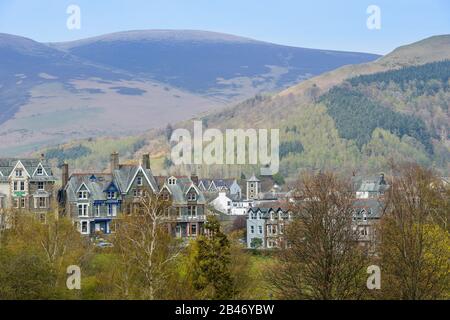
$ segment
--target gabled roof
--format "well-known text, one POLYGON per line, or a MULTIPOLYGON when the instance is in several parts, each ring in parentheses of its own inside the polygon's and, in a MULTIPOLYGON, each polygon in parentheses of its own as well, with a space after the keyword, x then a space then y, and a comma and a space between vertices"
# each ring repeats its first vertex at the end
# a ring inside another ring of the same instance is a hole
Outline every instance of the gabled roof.
POLYGON ((375 199, 359 199, 355 201, 354 201, 353 205, 354 211, 354 217, 357 219, 362 219, 365 212, 368 219, 377 219, 381 218, 383 206, 383 202, 379 200, 375 199))
MULTIPOLYGON (((43 176, 44 174, 46 176, 48 176, 48 174, 43 165, 42 166, 42 162, 41 161, 32 173, 32 175, 33 177, 37 175, 37 170, 40 168, 42 168, 43 172, 43 176)), ((42 175, 39 175, 37 176, 42 176, 42 175)))
POLYGON ((114 180, 117 186, 122 193, 127 193, 131 185, 140 171, 143 172, 144 176, 153 190, 157 193, 159 189, 158 184, 153 175, 151 169, 145 169, 141 166, 135 165, 120 165, 118 169, 113 171, 114 180))
POLYGON ((94 173, 85 173, 81 174, 72 174, 70 178, 66 187, 67 198, 69 202, 74 202, 78 201, 78 196, 77 192, 84 184, 89 191, 89 200, 106 200, 106 195, 104 191, 108 188, 112 181, 112 175, 103 173, 98 174, 94 173), (96 179, 91 179, 94 175, 96 179))
POLYGON ((253 208, 249 208, 247 212, 249 214, 254 213, 258 213, 258 211, 261 215, 261 218, 265 219, 269 219, 271 213, 279 213, 283 215, 284 217, 288 217, 289 215, 289 211, 281 208, 273 207, 274 208, 270 207, 265 208, 263 207, 251 207, 253 208))
POLYGON ((255 175, 251 175, 253 176, 251 177, 246 181, 249 182, 259 182, 261 181, 257 178, 256 177, 255 175))
POLYGON ((15 165, 13 169, 11 171, 9 175, 9 176, 13 176, 14 175, 14 171, 18 170, 18 168, 23 168, 25 170, 25 174, 29 177, 31 177, 31 174, 30 173, 22 163, 21 160, 18 160, 15 165))
POLYGON ((384 175, 378 177, 364 178, 355 177, 352 179, 354 183, 356 186, 357 192, 382 192, 388 189, 389 187, 384 177, 384 175))
POLYGON ((197 203, 200 204, 206 204, 206 200, 203 194, 193 182, 190 177, 184 176, 176 176, 177 181, 176 185, 168 185, 167 180, 172 177, 159 176, 155 178, 160 183, 160 188, 167 188, 170 192, 172 196, 172 200, 174 205, 182 205, 187 204, 187 193, 191 188, 195 188, 198 194, 197 203))
POLYGON ((55 181, 56 179, 53 175, 51 167, 47 162, 40 159, 29 159, 23 158, 25 159, 15 158, 0 158, 0 181, 7 181, 8 177, 10 176, 14 169, 18 165, 19 161, 31 177, 31 181, 55 181), (33 176, 33 173, 36 171, 40 164, 42 165, 43 169, 47 174, 47 176, 33 176))
POLYGON ((202 185, 206 191, 210 191, 215 188, 215 189, 222 190, 225 188, 229 190, 234 183, 235 183, 240 187, 236 179, 200 179, 198 185, 202 185))

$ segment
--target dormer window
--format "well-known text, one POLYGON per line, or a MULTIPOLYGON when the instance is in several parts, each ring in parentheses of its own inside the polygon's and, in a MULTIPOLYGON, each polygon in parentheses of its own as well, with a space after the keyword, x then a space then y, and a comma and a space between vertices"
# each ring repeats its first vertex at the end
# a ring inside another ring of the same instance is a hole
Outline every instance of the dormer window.
POLYGON ((137 185, 139 186, 143 186, 143 178, 141 177, 137 177, 137 185))
POLYGON ((177 181, 176 178, 172 178, 174 177, 168 179, 168 184, 171 185, 176 185, 177 181))
POLYGON ((191 193, 189 193, 188 196, 188 201, 196 201, 197 199, 197 194, 193 192, 191 193))
POLYGON ((15 172, 15 176, 18 177, 23 177, 23 170, 21 169, 16 169, 15 172))
POLYGON ((43 169, 40 165, 37 169, 37 175, 43 175, 43 169))
POLYGON ((85 190, 80 191, 78 193, 78 197, 80 200, 84 200, 88 199, 88 192, 85 190))
POLYGON ((114 192, 107 192, 107 199, 115 199, 116 197, 116 193, 114 192))

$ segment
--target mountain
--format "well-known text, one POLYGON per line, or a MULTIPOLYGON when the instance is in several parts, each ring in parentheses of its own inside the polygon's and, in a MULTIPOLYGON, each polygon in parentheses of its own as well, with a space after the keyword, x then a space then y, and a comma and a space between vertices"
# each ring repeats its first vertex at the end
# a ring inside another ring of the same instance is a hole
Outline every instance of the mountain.
MULTIPOLYGON (((335 169, 352 171, 356 168, 363 173, 374 173, 389 169, 390 160, 401 161, 414 161, 439 170, 444 175, 450 173, 450 118, 449 113, 450 89, 450 35, 430 38, 398 49, 382 58, 370 63, 344 67, 310 79, 276 94, 256 96, 234 106, 197 118, 203 120, 204 127, 221 129, 242 128, 280 128, 280 138, 281 174, 292 178, 302 169, 335 169)), ((152 152, 154 162, 160 169, 171 170, 168 158, 170 151, 166 132, 159 130, 135 137, 133 141, 121 141, 120 145, 125 157, 134 158, 142 152, 152 152)), ((107 153, 96 153, 96 146, 108 144, 109 139, 88 142, 79 141, 50 150, 56 154, 69 154, 83 146, 88 146, 89 155, 81 157, 73 156, 78 164, 90 163, 95 159, 107 160, 107 153)), ((195 168, 200 175, 237 175, 240 169, 235 170, 226 166, 195 168)), ((172 126, 193 130, 193 121, 184 121, 172 126)), ((258 168, 247 166, 244 171, 250 174, 258 168)))
POLYGON ((284 175, 292 175, 300 168, 327 168, 358 167, 368 171, 386 170, 389 159, 415 161, 441 170, 447 174, 450 170, 450 119, 448 107, 450 99, 450 35, 443 35, 429 38, 397 49, 384 57, 373 62, 354 66, 346 66, 310 79, 274 95, 254 98, 229 109, 218 112, 205 118, 209 127, 231 128, 235 127, 272 128, 281 128, 281 153, 286 155, 281 164, 284 175), (291 145, 301 146, 291 152, 291 145))
POLYGON ((371 61, 379 57, 369 54, 307 49, 282 46, 224 34, 199 31, 180 31, 155 30, 123 32, 73 42, 44 44, 14 35, 0 34, 0 136, 2 140, 0 154, 14 155, 67 141, 108 135, 113 136, 135 135, 150 129, 161 127, 220 109, 244 100, 261 92, 277 91, 289 85, 344 65, 371 61))
POLYGON ((29 97, 29 90, 33 87, 52 80, 57 80, 61 82, 65 82, 69 79, 80 79, 92 76, 96 76, 104 78, 117 79, 117 75, 108 70, 88 64, 75 57, 30 39, 4 34, 0 34, 0 96, 1 100, 0 109, 0 124, 12 117, 19 109, 22 105, 26 104, 29 97))
POLYGON ((348 64, 362 63, 376 59, 378 56, 370 54, 299 48, 283 46, 225 34, 203 31, 181 30, 177 31, 167 30, 152 30, 148 31, 134 31, 117 33, 73 42, 51 45, 93 62, 110 66, 147 78, 153 79, 192 92, 219 96, 229 99, 242 96, 246 90, 254 94, 260 91, 277 90, 305 79, 348 64))

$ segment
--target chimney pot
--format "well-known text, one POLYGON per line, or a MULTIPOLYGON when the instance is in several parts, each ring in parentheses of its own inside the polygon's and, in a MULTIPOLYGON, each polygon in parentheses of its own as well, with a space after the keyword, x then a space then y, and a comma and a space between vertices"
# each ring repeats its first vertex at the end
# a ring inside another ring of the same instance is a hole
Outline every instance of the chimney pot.
POLYGON ((116 152, 115 152, 111 154, 110 165, 111 173, 113 173, 113 171, 119 169, 119 154, 116 152))
POLYGON ((142 156, 142 167, 145 169, 150 169, 151 165, 150 158, 150 154, 147 153, 142 156))
POLYGON ((66 186, 68 182, 69 178, 69 165, 65 162, 62 166, 62 188, 64 189, 66 186))

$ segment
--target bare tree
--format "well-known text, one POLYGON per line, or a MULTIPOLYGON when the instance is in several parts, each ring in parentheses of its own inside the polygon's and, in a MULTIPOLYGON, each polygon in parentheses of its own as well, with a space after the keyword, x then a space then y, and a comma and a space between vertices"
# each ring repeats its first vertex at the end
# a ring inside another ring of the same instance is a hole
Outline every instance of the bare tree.
POLYGON ((294 219, 287 229, 286 238, 288 242, 288 248, 279 252, 278 257, 279 262, 269 269, 268 279, 271 284, 271 288, 280 299, 357 299, 362 297, 366 281, 364 275, 367 267, 365 254, 358 244, 358 234, 352 223, 352 206, 354 197, 350 184, 331 173, 321 173, 317 174, 304 174, 296 186, 297 193, 296 200, 291 209, 294 219))
POLYGON ((3 246, 4 238, 6 232, 9 227, 10 229, 14 219, 14 212, 10 210, 6 209, 0 209, 0 248, 3 246))
POLYGON ((421 299, 435 299, 449 297, 450 293, 450 236, 448 230, 448 218, 450 213, 448 192, 437 177, 431 171, 414 164, 405 164, 393 167, 394 179, 391 187, 386 194, 386 210, 380 226, 381 242, 380 248, 384 283, 382 290, 385 298, 414 300, 421 299))
POLYGON ((169 230, 171 223, 169 212, 170 205, 169 201, 164 200, 162 196, 148 193, 139 200, 139 209, 132 214, 122 218, 118 223, 114 240, 115 251, 120 255, 122 267, 120 271, 124 271, 121 275, 122 279, 121 285, 125 295, 133 295, 138 298, 147 299, 157 299, 166 294, 162 291, 168 290, 166 282, 169 276, 171 263, 175 260, 180 253, 182 249, 180 245, 170 234, 169 230))

